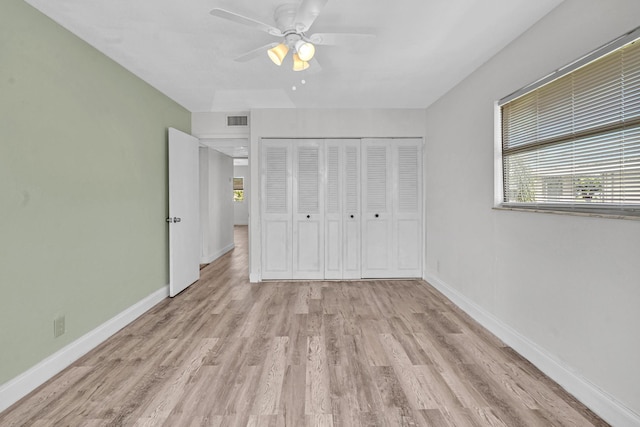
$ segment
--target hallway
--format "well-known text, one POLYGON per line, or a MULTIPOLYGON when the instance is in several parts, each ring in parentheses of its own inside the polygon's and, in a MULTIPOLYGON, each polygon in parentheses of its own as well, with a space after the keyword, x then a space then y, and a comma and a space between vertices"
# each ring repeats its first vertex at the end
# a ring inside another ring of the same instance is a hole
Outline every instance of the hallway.
POLYGON ((49 426, 53 425, 90 426, 340 426, 601 426, 606 424, 520 356, 483 329, 425 282, 411 280, 335 282, 267 282, 253 285, 248 282, 247 227, 235 227, 235 249, 201 270, 201 279, 177 297, 168 298, 1 415, 0 426, 49 426))

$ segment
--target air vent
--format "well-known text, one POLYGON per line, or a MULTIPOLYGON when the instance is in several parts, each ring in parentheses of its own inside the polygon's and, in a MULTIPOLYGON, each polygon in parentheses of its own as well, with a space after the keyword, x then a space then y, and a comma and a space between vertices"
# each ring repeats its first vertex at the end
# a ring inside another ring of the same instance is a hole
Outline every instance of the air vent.
POLYGON ((227 126, 247 126, 248 124, 248 116, 227 116, 227 126))

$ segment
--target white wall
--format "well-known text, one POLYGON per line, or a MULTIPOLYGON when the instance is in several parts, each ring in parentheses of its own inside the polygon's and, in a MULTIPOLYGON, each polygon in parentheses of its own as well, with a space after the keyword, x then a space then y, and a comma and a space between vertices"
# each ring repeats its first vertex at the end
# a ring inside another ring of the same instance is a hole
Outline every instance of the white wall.
POLYGON ((249 127, 239 126, 227 126, 227 116, 234 115, 248 115, 247 112, 198 112, 192 113, 191 122, 191 130, 193 135, 200 138, 210 137, 219 138, 243 138, 249 136, 249 127))
POLYGON ((233 170, 233 159, 210 148, 200 147, 200 209, 202 241, 201 263, 210 263, 234 247, 233 233, 234 215, 232 184, 233 170))
POLYGON ((243 165, 236 165, 234 168, 234 177, 244 177, 244 192, 245 200, 240 202, 234 202, 234 225, 248 225, 249 206, 250 188, 250 183, 249 166, 243 165))
POLYGON ((265 109, 251 111, 251 127, 250 165, 251 185, 254 190, 250 196, 250 278, 252 282, 259 281, 261 276, 260 269, 261 250, 260 237, 260 171, 259 167, 260 151, 260 142, 262 138, 344 138, 377 137, 424 137, 424 110, 417 109, 265 109))
POLYGON ((640 425, 640 334, 640 221, 492 210, 494 195, 494 101, 564 65, 640 24, 640 2, 633 0, 566 0, 556 9, 428 109, 426 115, 426 153, 425 176, 426 213, 426 278, 494 328, 506 340, 612 423, 619 425, 640 425))

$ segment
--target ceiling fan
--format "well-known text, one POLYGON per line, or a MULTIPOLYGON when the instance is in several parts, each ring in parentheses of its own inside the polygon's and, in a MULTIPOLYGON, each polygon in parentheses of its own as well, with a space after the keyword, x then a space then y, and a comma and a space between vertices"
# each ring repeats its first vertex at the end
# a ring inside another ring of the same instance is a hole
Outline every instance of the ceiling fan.
POLYGON ((259 30, 264 31, 273 36, 283 38, 280 43, 271 43, 248 52, 234 59, 240 62, 251 60, 266 51, 269 57, 276 65, 280 66, 289 51, 293 51, 293 71, 300 71, 305 70, 310 66, 309 62, 314 57, 316 45, 334 45, 354 43, 361 40, 376 37, 371 34, 347 33, 317 33, 307 36, 306 33, 319 15, 328 0, 302 0, 301 4, 282 4, 275 9, 274 14, 275 26, 270 25, 242 15, 220 8, 215 8, 210 11, 211 15, 232 21, 259 30))

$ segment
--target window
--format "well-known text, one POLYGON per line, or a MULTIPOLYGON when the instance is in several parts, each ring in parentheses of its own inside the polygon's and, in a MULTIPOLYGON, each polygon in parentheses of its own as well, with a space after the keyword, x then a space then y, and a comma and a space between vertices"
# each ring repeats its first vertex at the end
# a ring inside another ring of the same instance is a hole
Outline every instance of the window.
POLYGON ((242 177, 234 177, 233 180, 233 185, 234 201, 236 202, 240 202, 244 201, 244 178, 242 177))
POLYGON ((584 212, 611 213, 640 216, 640 39, 640 29, 636 29, 581 59, 500 101, 502 140, 503 206, 584 212))

